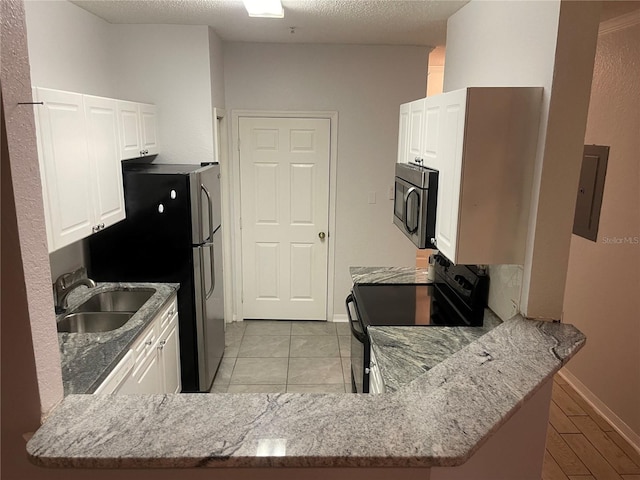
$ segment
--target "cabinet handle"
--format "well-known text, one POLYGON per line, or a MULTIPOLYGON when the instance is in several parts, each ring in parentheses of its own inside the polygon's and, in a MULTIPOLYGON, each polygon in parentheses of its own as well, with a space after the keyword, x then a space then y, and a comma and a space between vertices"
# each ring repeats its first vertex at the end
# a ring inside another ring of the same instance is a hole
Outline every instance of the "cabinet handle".
POLYGON ((102 222, 99 226, 99 229, 103 229, 105 228, 105 224, 103 223, 102 222))
POLYGON ((147 346, 151 346, 153 343, 154 342, 150 340, 150 341, 145 342, 146 347, 147 346))
POLYGON ((166 344, 166 340, 163 340, 159 342, 158 350, 162 350, 166 344))
POLYGON ((94 233, 98 231, 99 230, 99 226, 96 225, 92 227, 92 232, 94 232, 94 233))

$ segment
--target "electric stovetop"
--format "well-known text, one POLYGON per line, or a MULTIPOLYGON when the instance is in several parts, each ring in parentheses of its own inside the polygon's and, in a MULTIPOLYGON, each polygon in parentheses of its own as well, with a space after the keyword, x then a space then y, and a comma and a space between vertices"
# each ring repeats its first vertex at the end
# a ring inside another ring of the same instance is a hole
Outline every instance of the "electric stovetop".
POLYGON ((363 326, 482 326, 488 291, 488 275, 474 266, 462 265, 454 265, 441 255, 436 255, 435 260, 435 281, 431 284, 356 284, 353 288, 354 301, 363 326))
POLYGON ((433 325, 431 305, 434 294, 434 285, 386 284, 360 284, 354 286, 354 295, 358 310, 362 317, 362 321, 367 325, 380 326, 398 326, 433 325))

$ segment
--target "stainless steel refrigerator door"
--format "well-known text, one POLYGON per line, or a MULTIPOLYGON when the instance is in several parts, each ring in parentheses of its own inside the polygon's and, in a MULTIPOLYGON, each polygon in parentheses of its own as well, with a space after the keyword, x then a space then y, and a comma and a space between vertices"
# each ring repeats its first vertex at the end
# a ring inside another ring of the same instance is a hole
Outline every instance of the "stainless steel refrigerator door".
POLYGON ((223 293, 222 268, 221 229, 218 229, 213 236, 213 241, 193 248, 196 283, 195 287, 196 305, 196 318, 198 353, 199 391, 208 391, 223 356, 225 344, 224 302, 223 293))
POLYGON ((189 177, 191 202, 192 222, 192 244, 199 245, 211 241, 214 232, 221 225, 221 217, 220 204, 221 200, 220 187, 220 166, 216 164, 201 168, 191 173, 189 177))

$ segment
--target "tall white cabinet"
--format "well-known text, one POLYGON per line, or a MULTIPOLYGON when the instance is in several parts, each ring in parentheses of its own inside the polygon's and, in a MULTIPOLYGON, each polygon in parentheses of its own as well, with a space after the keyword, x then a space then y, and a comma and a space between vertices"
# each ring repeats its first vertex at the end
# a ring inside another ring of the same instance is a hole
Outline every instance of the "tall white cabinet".
POLYGON ((35 101, 43 103, 34 106, 48 243, 50 253, 110 226, 125 218, 125 208, 121 164, 120 160, 158 153, 155 106, 37 87, 33 91, 35 101), (124 155, 127 139, 126 133, 130 123, 134 123, 138 147, 137 155, 124 155), (123 112, 122 104, 134 112, 133 121, 123 112))
POLYGON ((542 88, 532 87, 476 87, 463 89, 421 99, 401 106, 399 139, 406 138, 408 147, 399 144, 399 161, 422 164, 439 172, 436 221, 436 247, 452 262, 466 264, 523 264, 532 179, 538 133, 539 116, 542 88), (422 108, 415 106, 422 102, 422 108))

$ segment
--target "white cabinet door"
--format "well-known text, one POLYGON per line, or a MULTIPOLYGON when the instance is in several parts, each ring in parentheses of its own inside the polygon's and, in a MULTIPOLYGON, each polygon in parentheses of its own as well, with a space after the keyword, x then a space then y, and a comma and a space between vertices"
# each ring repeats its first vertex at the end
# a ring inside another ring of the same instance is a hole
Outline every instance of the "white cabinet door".
POLYGON ((94 220, 93 201, 91 187, 92 175, 88 152, 85 116, 83 104, 83 95, 41 88, 36 88, 37 100, 45 103, 37 107, 37 130, 42 165, 45 169, 41 172, 43 186, 49 211, 51 241, 48 250, 53 251, 77 241, 91 234, 95 224, 94 220))
POLYGON ((398 147, 398 154, 397 163, 407 163, 407 152, 409 137, 409 120, 411 105, 409 102, 400 106, 399 124, 398 147))
POLYGON ((140 126, 138 110, 138 104, 134 102, 122 101, 117 102, 120 136, 120 156, 121 160, 140 157, 142 149, 141 143, 140 126))
POLYGON ((425 108, 424 113, 422 145, 420 155, 425 167, 437 170, 441 169, 440 161, 441 157, 441 153, 439 149, 441 143, 439 138, 440 134, 442 117, 441 114, 443 106, 443 99, 441 95, 434 97, 429 97, 425 99, 425 108))
POLYGON ((157 125, 156 106, 151 104, 139 104, 138 107, 139 111, 140 133, 141 138, 140 143, 144 155, 152 155, 157 154, 159 150, 157 136, 157 125))
POLYGON ((95 215, 95 223, 101 227, 105 228, 125 218, 125 211, 122 174, 119 145, 117 101, 112 99, 89 96, 84 96, 84 104, 87 128, 89 156, 92 164, 93 186, 93 200, 95 215))
POLYGON ((156 106, 151 104, 144 104, 126 101, 118 101, 118 115, 120 127, 120 157, 122 160, 141 157, 147 155, 153 155, 159 153, 157 134, 157 123, 156 106))
POLYGON ((437 248, 449 259, 455 262, 456 256, 461 179, 467 90, 463 89, 441 96, 442 104, 440 108, 439 135, 438 134, 439 153, 437 163, 439 167, 437 211, 436 222, 436 234, 437 248))
POLYGON ((178 319, 178 315, 175 314, 169 325, 160 338, 159 347, 161 358, 161 365, 163 377, 163 389, 165 393, 179 393, 181 390, 181 374, 179 352, 178 319))
POLYGON ((117 393, 126 382, 131 375, 134 367, 135 359, 132 351, 128 351, 123 358, 108 376, 100 386, 96 389, 95 394, 106 394, 117 393))
POLYGON ((117 392, 121 394, 142 394, 163 393, 163 389, 160 358, 157 349, 154 349, 140 364, 130 377, 123 382, 117 392))
POLYGON ((409 133, 406 152, 406 163, 415 163, 416 159, 420 159, 422 145, 423 127, 424 115, 425 99, 420 99, 410 103, 410 109, 408 122, 409 126, 409 133))

